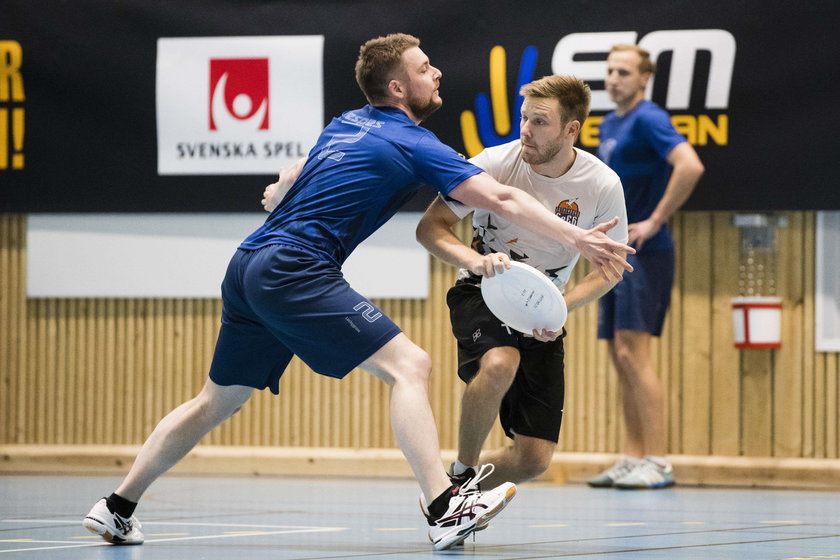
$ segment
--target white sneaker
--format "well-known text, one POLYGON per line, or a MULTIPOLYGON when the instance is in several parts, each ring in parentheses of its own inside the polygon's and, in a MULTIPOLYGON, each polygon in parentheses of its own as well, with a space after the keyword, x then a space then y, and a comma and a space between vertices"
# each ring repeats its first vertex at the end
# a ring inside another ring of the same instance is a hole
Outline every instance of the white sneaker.
POLYGON ((665 488, 675 484, 675 480, 673 474, 673 469, 670 463, 660 464, 646 456, 632 471, 615 481, 615 487, 621 489, 652 489, 665 488))
POLYGON ((454 493, 450 498, 447 510, 442 516, 436 519, 431 518, 423 500, 421 498, 421 507, 430 525, 429 538, 436 550, 444 550, 460 544, 473 532, 486 528, 492 518, 496 516, 512 500, 516 493, 516 486, 512 483, 506 482, 491 490, 483 492, 477 490, 479 482, 493 472, 494 466, 489 464, 481 467, 478 474, 462 486, 453 488, 454 493))
POLYGON ((610 487, 614 486, 615 482, 619 479, 630 473, 643 460, 630 456, 625 456, 610 468, 603 472, 587 480, 587 484, 592 487, 610 487))
POLYGON ((143 544, 145 535, 140 531, 141 525, 135 516, 128 519, 110 511, 106 504, 106 499, 102 498, 94 506, 84 519, 82 524, 88 531, 101 536, 106 542, 122 545, 128 545, 143 544))

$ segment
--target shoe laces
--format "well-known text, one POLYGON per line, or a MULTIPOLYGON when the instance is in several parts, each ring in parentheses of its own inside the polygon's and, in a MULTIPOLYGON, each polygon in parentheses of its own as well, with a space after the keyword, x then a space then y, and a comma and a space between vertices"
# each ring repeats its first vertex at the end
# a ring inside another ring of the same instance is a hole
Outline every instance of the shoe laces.
POLYGON ((645 460, 637 465, 637 466, 631 473, 646 483, 650 484, 664 480, 663 469, 660 468, 651 461, 645 460))
POLYGON ((462 485, 460 487, 458 491, 458 495, 466 495, 480 493, 479 483, 484 479, 491 475, 495 469, 493 464, 488 463, 481 466, 476 474, 462 485))
POLYGON ((117 528, 123 531, 127 534, 131 533, 135 529, 140 529, 142 526, 138 519, 133 515, 127 518, 120 515, 116 513, 112 513, 116 522, 117 528))
POLYGON ((620 461, 607 471, 607 476, 614 479, 620 478, 632 472, 642 461, 634 461, 627 457, 626 457, 620 461))

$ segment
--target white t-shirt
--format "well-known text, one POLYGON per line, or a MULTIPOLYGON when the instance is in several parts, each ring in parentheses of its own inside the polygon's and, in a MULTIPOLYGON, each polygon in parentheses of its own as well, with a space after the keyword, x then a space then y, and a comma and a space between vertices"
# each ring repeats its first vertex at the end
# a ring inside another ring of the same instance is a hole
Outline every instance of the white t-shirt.
MULTIPOLYGON (((619 224, 606 234, 616 241, 626 244, 628 237, 626 211, 622 186, 618 175, 596 157, 575 147, 576 158, 571 168, 562 176, 555 178, 544 177, 536 172, 520 158, 520 140, 486 149, 469 160, 501 183, 518 188, 528 193, 561 218, 584 229, 589 229, 616 216, 620 219, 619 224)), ((512 260, 526 263, 542 271, 561 289, 569 279, 573 268, 580 256, 579 252, 546 237, 526 230, 495 215, 484 209, 474 209, 451 199, 443 199, 460 219, 473 212, 474 237, 472 247, 483 255, 494 252, 508 254, 512 260)), ((463 269, 459 271, 459 278, 468 277, 469 272, 463 269)))

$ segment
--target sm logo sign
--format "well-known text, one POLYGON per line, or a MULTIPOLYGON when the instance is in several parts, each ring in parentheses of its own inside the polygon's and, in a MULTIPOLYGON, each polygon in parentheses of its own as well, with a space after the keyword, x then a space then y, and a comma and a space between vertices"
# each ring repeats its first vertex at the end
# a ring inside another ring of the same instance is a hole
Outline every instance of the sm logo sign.
MULTIPOLYGON (((731 33, 721 29, 698 29, 694 30, 667 30, 651 32, 639 39, 636 31, 577 33, 564 36, 555 45, 551 60, 551 73, 573 75, 589 83, 592 88, 591 112, 605 112, 615 108, 602 85, 607 74, 606 57, 613 44, 636 44, 649 52, 655 62, 664 54, 671 54, 670 66, 665 87, 666 96, 664 106, 672 115, 673 124, 692 144, 703 145, 711 143, 725 146, 728 142, 728 105, 733 76, 736 42, 731 33), (708 53, 710 57, 708 76, 705 84, 695 84, 695 67, 700 53, 708 53), (692 89, 705 85, 702 107, 689 107, 692 89)), ((514 106, 508 111, 506 75, 506 55, 503 47, 497 45, 490 52, 490 96, 479 94, 476 98, 476 112, 464 111, 461 116, 462 135, 467 153, 472 157, 486 147, 500 144, 518 138, 518 130, 510 125, 520 120, 519 108, 522 100, 518 93, 521 86, 533 80, 538 48, 532 46, 527 48, 522 57, 515 92, 517 96, 514 106)), ((580 139, 582 146, 593 147, 598 145, 598 128, 602 116, 590 116, 584 124, 580 139)), ((655 88, 660 91, 656 74, 647 84, 646 98, 650 99, 655 88)))
MULTIPOLYGON (((649 52, 655 62, 662 54, 670 52, 672 56, 668 81, 665 108, 670 111, 688 109, 696 60, 699 52, 706 51, 712 55, 705 92, 705 109, 727 109, 732 79, 736 46, 734 37, 727 31, 719 29, 702 29, 698 30, 681 30, 653 31, 640 39, 638 45, 649 52)), ((638 34, 634 32, 579 33, 568 35, 557 43, 551 61, 553 74, 571 74, 585 81, 604 81, 606 74, 606 54, 614 44, 636 44, 638 34), (604 53, 604 59, 597 61, 580 60, 599 53, 604 53)), ((614 107, 604 90, 592 91, 591 111, 608 111, 614 107)), ((657 76, 655 75, 648 83, 646 97, 650 99, 657 76)))

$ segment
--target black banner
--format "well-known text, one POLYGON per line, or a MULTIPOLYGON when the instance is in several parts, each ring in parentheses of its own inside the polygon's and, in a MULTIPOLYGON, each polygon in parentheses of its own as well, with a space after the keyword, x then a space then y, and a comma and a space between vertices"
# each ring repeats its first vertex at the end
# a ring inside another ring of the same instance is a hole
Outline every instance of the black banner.
MULTIPOLYGON (((517 136, 517 92, 519 83, 551 73, 571 73, 589 81, 594 91, 593 110, 580 141, 583 148, 597 146, 597 123, 606 111, 601 73, 610 41, 637 42, 655 54, 660 68, 652 86, 652 99, 669 110, 676 126, 695 146, 708 171, 686 207, 699 210, 840 209, 840 190, 833 187, 840 168, 835 152, 834 127, 840 120, 834 87, 840 80, 836 42, 829 40, 840 24, 840 4, 669 0, 632 5, 617 0, 516 2, 254 1, 151 2, 146 0, 4 1, 0 6, 0 212, 257 212, 262 187, 273 180, 273 170, 307 152, 318 129, 333 116, 365 103, 352 74, 360 43, 391 32, 413 33, 442 75, 443 108, 424 124, 442 140, 465 154, 517 136)), ((421 209, 429 196, 414 201, 412 209, 421 209)))

